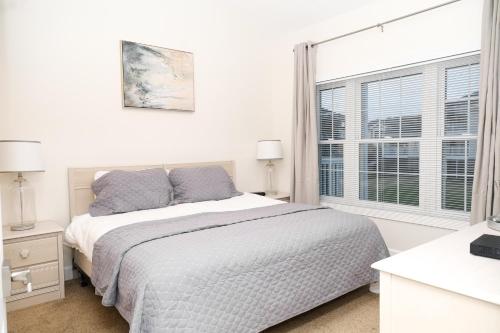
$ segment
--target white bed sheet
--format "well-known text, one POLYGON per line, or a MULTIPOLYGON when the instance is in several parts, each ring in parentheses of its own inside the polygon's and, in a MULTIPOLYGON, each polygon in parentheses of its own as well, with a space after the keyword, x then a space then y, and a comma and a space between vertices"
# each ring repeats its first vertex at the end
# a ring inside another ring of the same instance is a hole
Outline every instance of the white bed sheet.
POLYGON ((104 234, 116 228, 129 224, 171 218, 206 212, 212 212, 233 211, 275 205, 284 202, 259 195, 248 193, 244 193, 243 195, 223 200, 181 204, 158 209, 145 210, 107 216, 92 217, 88 214, 73 217, 71 224, 65 229, 65 240, 66 244, 79 250, 91 261, 94 244, 104 234))

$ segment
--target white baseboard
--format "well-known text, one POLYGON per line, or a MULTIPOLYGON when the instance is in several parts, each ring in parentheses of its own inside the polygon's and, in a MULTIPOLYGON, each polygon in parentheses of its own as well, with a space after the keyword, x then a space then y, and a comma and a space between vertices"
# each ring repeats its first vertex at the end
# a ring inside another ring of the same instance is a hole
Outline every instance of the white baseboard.
POLYGON ((77 275, 72 266, 73 265, 68 265, 70 266, 64 266, 64 280, 66 281, 71 280, 77 278, 77 275))

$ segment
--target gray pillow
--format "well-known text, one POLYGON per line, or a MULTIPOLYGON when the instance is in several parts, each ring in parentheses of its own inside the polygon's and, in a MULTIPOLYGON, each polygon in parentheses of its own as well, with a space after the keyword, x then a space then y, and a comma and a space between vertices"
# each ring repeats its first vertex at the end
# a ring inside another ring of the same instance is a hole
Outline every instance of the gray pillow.
POLYGON ((219 166, 212 167, 190 168, 180 168, 171 170, 169 174, 169 178, 174 188, 174 201, 176 204, 181 203, 186 203, 213 200, 222 200, 243 194, 236 190, 233 182, 225 170, 219 166))
POLYGON ((114 170, 104 175, 93 182, 92 189, 96 197, 95 201, 89 206, 89 212, 91 216, 102 216, 147 209, 151 209, 165 207, 171 203, 173 196, 173 188, 164 169, 157 168, 137 171, 130 171, 114 170))

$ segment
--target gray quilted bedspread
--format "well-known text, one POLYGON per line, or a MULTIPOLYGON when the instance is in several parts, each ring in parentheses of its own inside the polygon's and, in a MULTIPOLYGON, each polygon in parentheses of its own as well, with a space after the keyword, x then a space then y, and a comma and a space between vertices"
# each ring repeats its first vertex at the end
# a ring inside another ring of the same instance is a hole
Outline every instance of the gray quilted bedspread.
POLYGON ((107 306, 115 306, 130 325, 130 332, 258 332, 378 279, 377 273, 369 267, 372 263, 388 256, 387 248, 376 226, 368 218, 322 207, 296 204, 279 205, 231 212, 198 214, 177 218, 133 224, 115 229, 102 236, 95 244, 92 261, 92 282, 96 288, 96 293, 103 296, 102 303, 107 306))

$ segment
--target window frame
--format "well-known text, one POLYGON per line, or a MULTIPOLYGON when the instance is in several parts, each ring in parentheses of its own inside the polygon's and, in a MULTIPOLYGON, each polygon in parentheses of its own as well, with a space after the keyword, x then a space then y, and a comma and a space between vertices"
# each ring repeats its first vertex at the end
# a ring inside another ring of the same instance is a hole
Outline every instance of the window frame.
MULTIPOLYGON (((342 143, 344 156, 344 185, 344 197, 321 196, 321 201, 334 206, 363 211, 379 212, 375 214, 380 216, 380 212, 387 211, 383 213, 393 219, 397 216, 404 217, 413 216, 413 223, 445 227, 451 229, 457 229, 464 226, 469 219, 470 214, 441 208, 442 157, 442 147, 443 141, 455 139, 452 137, 444 137, 444 108, 445 72, 447 68, 479 62, 479 53, 451 59, 432 61, 395 70, 390 69, 367 75, 354 76, 350 78, 317 83, 317 108, 319 112, 319 91, 331 87, 346 86, 345 115, 345 127, 346 135, 344 140, 332 140, 332 143, 342 143), (420 71, 423 75, 423 84, 427 90, 422 92, 421 137, 410 137, 371 139, 362 139, 361 83, 407 75, 418 74, 420 71), (384 143, 387 142, 401 143, 406 142, 419 142, 419 206, 409 206, 384 202, 360 200, 360 178, 359 151, 361 143, 384 143), (423 220, 419 222, 414 220, 423 220)), ((461 135, 458 139, 476 139, 478 136, 467 136, 461 135)), ((319 115, 318 118, 318 144, 326 141, 319 139, 319 115)))
MULTIPOLYGON (((438 103, 438 129, 437 138, 439 142, 437 155, 439 156, 439 168, 437 171, 439 175, 437 181, 436 190, 438 194, 439 204, 439 210, 442 215, 454 215, 458 218, 464 217, 468 220, 470 216, 470 212, 464 212, 442 208, 442 171, 443 166, 442 162, 443 146, 443 142, 448 141, 467 141, 476 140, 476 144, 478 139, 477 130, 475 136, 469 133, 461 135, 454 135, 446 136, 445 129, 445 113, 446 91, 446 71, 447 69, 479 63, 480 59, 479 55, 473 55, 454 59, 439 63, 438 68, 438 92, 439 96, 438 99, 444 103, 438 103)), ((464 170, 464 176, 466 180, 468 176, 464 170)), ((466 148, 465 155, 467 158, 467 144, 465 144, 466 148)), ((468 117, 470 117, 470 110, 468 110, 468 117)), ((467 181, 465 181, 464 187, 466 187, 467 181)), ((467 124, 469 127, 469 119, 467 124)), ((463 163, 467 163, 466 159, 463 163)))
MULTIPOLYGON (((366 83, 377 82, 410 76, 422 75, 422 80, 424 80, 423 66, 416 66, 414 67, 382 73, 358 78, 355 82, 356 94, 356 107, 355 112, 359 117, 356 126, 357 130, 358 162, 358 168, 360 163, 359 158, 359 149, 362 144, 368 144, 372 143, 377 144, 394 143, 398 145, 398 150, 401 143, 418 143, 419 147, 421 146, 422 130, 423 125, 422 122, 423 114, 420 112, 421 120, 420 136, 410 137, 404 137, 401 135, 402 121, 399 121, 399 137, 386 138, 379 135, 379 138, 364 137, 363 110, 362 104, 363 94, 363 85, 366 83)), ((358 199, 364 203, 367 201, 377 204, 388 205, 388 209, 401 209, 399 201, 399 169, 397 173, 397 203, 391 203, 378 200, 380 188, 378 178, 379 172, 377 166, 377 201, 361 199, 361 193, 358 194, 358 199)), ((360 190, 361 186, 359 176, 358 179, 358 193, 360 190)), ((420 153, 419 156, 419 179, 421 174, 420 169, 420 153)), ((420 194, 421 190, 419 185, 419 201, 420 203, 420 194)), ((407 205, 410 207, 415 208, 420 206, 407 205)), ((358 176, 362 171, 358 169, 358 176)), ((381 131, 379 122, 379 132, 381 131)), ((399 152, 398 159, 399 161, 399 152)))

